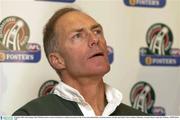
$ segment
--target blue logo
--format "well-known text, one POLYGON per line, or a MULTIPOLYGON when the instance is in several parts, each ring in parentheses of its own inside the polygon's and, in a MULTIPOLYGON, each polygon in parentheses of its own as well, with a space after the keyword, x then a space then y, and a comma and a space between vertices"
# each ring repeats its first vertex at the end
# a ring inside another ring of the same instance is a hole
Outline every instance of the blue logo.
POLYGON ((148 7, 157 8, 161 8, 165 6, 166 2, 166 0, 124 0, 124 2, 127 6, 138 7, 148 7))
POLYGON ((30 32, 29 28, 26 22, 22 19, 18 17, 14 16, 12 16, 5 18, 0 24, 0 62, 26 62, 30 63, 39 62, 39 61, 41 57, 41 46, 35 43, 28 43, 30 32))
POLYGON ((172 48, 173 42, 173 36, 172 32, 168 26, 164 24, 160 23, 159 23, 152 25, 148 30, 146 36, 146 43, 148 47, 147 48, 145 47, 140 48, 140 62, 142 65, 149 66, 180 66, 180 49, 178 48, 172 48))
POLYGON ((36 0, 39 1, 43 1, 56 2, 64 2, 71 3, 76 1, 74 0, 36 0))
POLYGON ((108 47, 108 55, 109 63, 112 64, 114 59, 114 55, 113 48, 109 46, 108 47))

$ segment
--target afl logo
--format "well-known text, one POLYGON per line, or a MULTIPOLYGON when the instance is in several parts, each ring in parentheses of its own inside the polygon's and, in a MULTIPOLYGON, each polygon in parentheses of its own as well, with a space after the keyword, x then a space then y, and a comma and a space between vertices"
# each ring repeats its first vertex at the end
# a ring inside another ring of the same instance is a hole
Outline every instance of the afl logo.
POLYGON ((168 55, 170 54, 171 46, 172 48, 173 39, 173 35, 169 27, 164 24, 160 23, 158 23, 153 25, 152 25, 147 32, 146 38, 146 42, 148 46, 149 50, 151 54, 161 55, 162 56, 168 55))
POLYGON ((133 107, 134 108, 142 111, 143 112, 147 113, 151 113, 151 111, 153 107, 155 100, 155 93, 153 89, 150 84, 149 84, 145 82, 139 82, 135 84, 131 90, 130 95, 130 100, 131 104, 133 107))
POLYGON ((20 50, 25 50, 26 48, 27 43, 29 39, 30 33, 27 23, 22 19, 18 17, 14 16, 12 16, 5 18, 0 24, 0 42, 4 49, 11 50, 19 51, 20 50))
POLYGON ((40 97, 42 96, 49 95, 47 94, 51 93, 52 89, 55 87, 54 86, 58 84, 58 82, 54 80, 49 80, 45 82, 44 82, 41 87, 40 87, 38 96, 40 97))

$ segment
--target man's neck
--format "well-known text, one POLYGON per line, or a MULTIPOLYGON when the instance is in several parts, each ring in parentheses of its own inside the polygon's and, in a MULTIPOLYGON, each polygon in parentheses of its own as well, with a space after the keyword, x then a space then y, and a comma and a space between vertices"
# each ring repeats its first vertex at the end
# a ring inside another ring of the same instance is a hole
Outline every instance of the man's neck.
POLYGON ((84 89, 79 92, 83 95, 84 99, 85 97, 86 102, 90 104, 94 111, 96 115, 102 115, 103 112, 105 107, 105 103, 104 102, 106 98, 105 96, 105 92, 104 83, 100 83, 96 85, 87 86, 81 89, 84 89))
POLYGON ((69 81, 70 77, 69 79, 63 79, 63 83, 64 82, 74 88, 80 92, 80 93, 84 98, 87 103, 90 104, 94 111, 96 115, 102 115, 103 112, 105 107, 106 102, 104 101, 106 101, 105 92, 105 86, 102 78, 98 79, 91 79, 93 78, 89 79, 90 78, 86 79, 70 80, 69 81))

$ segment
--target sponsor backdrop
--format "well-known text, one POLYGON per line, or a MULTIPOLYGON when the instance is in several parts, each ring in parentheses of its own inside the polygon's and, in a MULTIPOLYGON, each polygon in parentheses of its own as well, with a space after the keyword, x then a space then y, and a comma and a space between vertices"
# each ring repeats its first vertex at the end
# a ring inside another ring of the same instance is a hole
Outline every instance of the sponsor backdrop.
POLYGON ((95 18, 98 22, 102 24, 107 42, 109 51, 109 61, 111 64, 111 70, 104 78, 107 83, 119 89, 123 94, 123 102, 139 110, 156 115, 180 115, 180 93, 179 95, 180 87, 180 21, 180 0, 43 0, 1 0, 0 3, 0 115, 10 115, 18 108, 34 98, 48 94, 54 86, 58 83, 59 79, 55 72, 50 66, 47 61, 43 50, 42 39, 42 31, 45 24, 50 17, 56 10, 65 6, 72 5, 83 10, 95 18))

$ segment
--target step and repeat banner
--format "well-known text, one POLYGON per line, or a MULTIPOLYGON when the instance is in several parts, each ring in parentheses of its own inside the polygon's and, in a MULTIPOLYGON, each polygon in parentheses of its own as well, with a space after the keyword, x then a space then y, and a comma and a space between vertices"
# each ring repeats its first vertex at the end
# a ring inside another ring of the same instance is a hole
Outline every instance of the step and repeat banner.
POLYGON ((170 115, 180 115, 180 59, 180 4, 180 0, 0 0, 0 115, 10 115, 17 109, 32 99, 48 94, 54 86, 58 83, 59 79, 55 71, 50 66, 44 54, 42 40, 42 32, 45 24, 55 11, 66 6, 73 6, 84 11, 96 19, 103 27, 106 40, 108 45, 109 55, 109 61, 111 65, 111 71, 104 77, 105 82, 115 87, 121 91, 123 95, 123 102, 131 106, 144 112, 159 116, 170 115))

